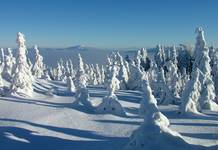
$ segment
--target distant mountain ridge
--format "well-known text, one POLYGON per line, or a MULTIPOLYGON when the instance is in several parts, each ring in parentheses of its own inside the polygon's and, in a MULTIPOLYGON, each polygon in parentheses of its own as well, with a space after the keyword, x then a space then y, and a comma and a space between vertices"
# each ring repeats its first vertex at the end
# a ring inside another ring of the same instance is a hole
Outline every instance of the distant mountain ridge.
MULTIPOLYGON (((71 59, 75 65, 78 63, 77 58, 79 52, 83 58, 85 63, 91 63, 95 64, 96 63, 101 64, 105 64, 106 62, 107 55, 111 53, 113 51, 118 51, 125 57, 128 53, 128 55, 133 56, 139 48, 131 48, 113 49, 99 48, 86 46, 84 45, 78 45, 74 46, 65 48, 43 48, 39 47, 40 53, 43 57, 44 59, 44 63, 49 66, 56 66, 58 60, 62 59, 65 60, 71 59)), ((28 48, 28 54, 31 60, 34 61, 34 49, 32 48, 28 48)), ((148 52, 152 50, 148 49, 148 52)))

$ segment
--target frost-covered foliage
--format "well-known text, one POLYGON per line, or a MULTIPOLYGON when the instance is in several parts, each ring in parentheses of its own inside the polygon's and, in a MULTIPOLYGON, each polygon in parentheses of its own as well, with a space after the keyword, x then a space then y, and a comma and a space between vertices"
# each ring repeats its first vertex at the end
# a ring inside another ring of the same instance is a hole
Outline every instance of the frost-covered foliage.
POLYGON ((1 63, 0 68, 0 96, 5 96, 4 87, 3 78, 2 80, 2 75, 3 65, 1 63))
POLYGON ((194 56, 195 60, 193 66, 193 70, 195 70, 198 68, 203 74, 203 79, 200 80, 201 84, 201 91, 200 104, 202 109, 207 109, 215 111, 218 111, 218 106, 214 101, 216 96, 215 94, 215 90, 214 83, 212 79, 211 72, 212 70, 210 64, 209 50, 206 46, 206 42, 204 36, 204 32, 202 28, 200 27, 196 29, 196 31, 197 35, 196 40, 194 56))
POLYGON ((142 49, 138 50, 135 56, 135 59, 134 60, 136 65, 140 65, 140 67, 143 71, 147 71, 150 67, 151 63, 150 65, 151 61, 148 56, 147 51, 145 48, 140 48, 142 49))
POLYGON ((95 67, 96 75, 97 83, 100 84, 102 84, 102 81, 100 68, 98 64, 97 63, 95 67))
POLYGON ((140 90, 141 88, 141 81, 143 74, 143 72, 141 70, 139 65, 135 65, 134 62, 132 62, 129 64, 129 68, 130 70, 128 83, 127 85, 128 89, 133 90, 140 90))
POLYGON ((217 102, 218 100, 218 53, 217 51, 214 55, 214 62, 212 68, 213 81, 215 86, 216 100, 217 102))
POLYGON ((4 53, 4 49, 2 47, 0 50, 0 63, 4 63, 5 54, 4 53))
POLYGON ((153 89, 154 89, 154 93, 155 97, 161 97, 161 95, 162 95, 164 91, 164 87, 166 83, 165 76, 164 77, 164 72, 163 68, 159 69, 161 70, 159 71, 158 67, 155 71, 156 76, 157 75, 156 79, 153 84, 154 84, 153 89))
POLYGON ((175 46, 176 45, 174 45, 170 52, 170 59, 173 63, 177 65, 178 61, 177 60, 177 50, 175 46))
POLYGON ((12 72, 14 71, 16 60, 14 57, 10 48, 7 49, 7 54, 5 55, 4 64, 4 68, 2 74, 5 79, 10 81, 12 77, 12 72))
POLYGON ((14 93, 31 96, 33 91, 33 85, 32 87, 33 78, 29 64, 27 62, 26 52, 27 50, 26 48, 24 35, 22 33, 18 32, 17 37, 17 42, 18 46, 16 62, 15 70, 12 79, 11 92, 14 93))
POLYGON ((82 58, 80 54, 78 54, 78 67, 75 78, 76 78, 76 81, 75 86, 78 87, 80 83, 84 81, 87 82, 88 78, 87 80, 87 75, 85 73, 84 67, 84 63, 82 58))
POLYGON ((105 82, 105 70, 103 65, 102 64, 101 71, 101 79, 103 85, 105 82))
POLYGON ((175 97, 179 98, 180 97, 181 87, 182 89, 181 84, 181 79, 179 78, 177 65, 173 63, 174 62, 170 60, 166 62, 165 65, 167 69, 167 74, 166 72, 167 80, 167 84, 171 92, 175 97))
MULTIPOLYGON (((117 77, 117 68, 115 65, 112 67, 112 71, 110 77, 107 82, 106 87, 109 88, 110 88, 111 83, 112 84, 114 89, 115 90, 119 90, 120 88, 120 82, 117 78, 116 75, 117 77)), ((108 88, 107 90, 109 90, 108 88)))
POLYGON ((120 89, 125 90, 127 89, 127 85, 129 77, 128 76, 128 72, 126 66, 124 65, 124 61, 122 56, 120 55, 118 55, 118 58, 120 63, 119 68, 120 66, 118 74, 118 79, 120 82, 120 89))
POLYGON ((88 108, 88 109, 92 110, 93 108, 92 104, 89 97, 89 92, 86 86, 87 82, 86 82, 87 80, 83 78, 80 78, 78 85, 76 88, 76 93, 75 97, 76 99, 73 103, 73 105, 77 105, 81 104, 88 108))
POLYGON ((162 45, 157 45, 157 50, 155 55, 154 58, 158 68, 159 68, 160 70, 161 66, 162 68, 165 62, 165 55, 163 47, 160 46, 162 45))
POLYGON ((192 47, 185 45, 180 45, 178 52, 178 58, 177 56, 178 63, 177 63, 179 71, 182 73, 180 74, 188 73, 186 74, 191 74, 192 70, 193 61, 192 58, 192 47))
POLYGON ((37 78, 42 78, 42 77, 44 74, 43 70, 44 71, 43 57, 39 54, 39 50, 36 44, 35 46, 34 46, 35 54, 35 62, 32 69, 33 75, 37 78))
POLYGON ((209 56, 211 61, 210 62, 211 69, 213 66, 216 62, 216 53, 217 53, 216 49, 212 46, 210 47, 209 48, 209 56))
POLYGON ((111 78, 107 87, 108 93, 108 95, 103 98, 102 103, 99 104, 96 109, 96 112, 101 113, 110 113, 116 115, 123 116, 127 115, 125 113, 125 111, 119 102, 117 96, 115 94, 115 90, 117 90, 119 85, 118 80, 115 75, 116 73, 115 74, 115 69, 113 69, 113 73, 112 78, 111 78))
POLYGON ((42 72, 44 72, 42 78, 43 79, 47 80, 51 80, 51 76, 49 72, 49 69, 46 69, 42 72))
POLYGON ((160 94, 160 103, 166 105, 172 104, 176 103, 177 99, 170 90, 167 84, 165 79, 164 72, 163 68, 160 68, 160 71, 158 75, 158 81, 157 83, 161 85, 158 85, 160 89, 159 89, 161 93, 160 94))
POLYGON ((125 149, 128 150, 137 150, 152 149, 159 150, 163 149, 163 147, 167 149, 175 149, 179 146, 184 146, 185 142, 180 134, 174 131, 169 128, 170 123, 166 116, 163 115, 158 109, 156 100, 152 94, 152 91, 149 84, 147 80, 143 80, 142 82, 143 94, 143 98, 141 102, 140 108, 141 112, 144 116, 144 121, 142 125, 137 129, 133 132, 130 138, 130 142, 128 144, 125 149))
POLYGON ((57 66, 54 72, 55 80, 60 81, 61 81, 61 77, 63 76, 62 73, 62 68, 60 63, 58 61, 57 66))
POLYGON ((199 114, 201 110, 200 104, 199 101, 201 94, 200 96, 201 88, 200 77, 203 77, 203 75, 199 69, 197 68, 196 70, 192 72, 192 77, 188 82, 185 87, 185 89, 183 93, 181 98, 182 102, 181 106, 180 107, 180 112, 183 114, 199 114))
POLYGON ((70 75, 69 77, 68 75, 67 80, 67 88, 69 92, 75 92, 76 90, 74 83, 70 75))

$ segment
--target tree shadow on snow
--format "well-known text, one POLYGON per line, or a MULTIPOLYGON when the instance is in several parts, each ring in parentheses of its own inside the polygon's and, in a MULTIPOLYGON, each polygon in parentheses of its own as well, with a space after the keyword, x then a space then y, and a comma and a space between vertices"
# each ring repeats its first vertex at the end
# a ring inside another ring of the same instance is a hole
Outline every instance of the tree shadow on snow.
POLYGON ((17 97, 12 96, 10 97, 1 98, 0 101, 4 101, 15 102, 27 104, 34 105, 44 106, 48 107, 61 108, 71 108, 71 104, 73 103, 59 103, 51 102, 40 100, 32 99, 28 99, 17 97))
POLYGON ((108 137, 101 135, 99 135, 94 132, 86 130, 82 130, 69 128, 64 128, 52 126, 38 124, 20 120, 8 119, 0 119, 1 123, 3 121, 7 121, 25 124, 30 125, 33 127, 37 127, 69 135, 83 138, 87 138, 89 139, 83 141, 79 140, 72 140, 64 139, 57 137, 40 135, 33 131, 18 127, 12 127, 8 126, 0 128, 0 145, 1 149, 6 150, 37 150, 41 149, 52 150, 61 150, 59 149, 68 150, 76 149, 81 150, 97 150, 101 149, 108 150, 119 150, 123 148, 128 141, 128 138, 114 137, 108 137), (11 138, 6 135, 12 135, 17 138, 11 138), (18 140, 20 139, 24 139, 26 141, 18 140))
POLYGON ((102 123, 106 123, 109 124, 107 123, 118 124, 123 124, 136 125, 138 126, 142 124, 144 122, 140 121, 142 122, 136 121, 127 121, 113 120, 96 120, 94 121, 102 123))

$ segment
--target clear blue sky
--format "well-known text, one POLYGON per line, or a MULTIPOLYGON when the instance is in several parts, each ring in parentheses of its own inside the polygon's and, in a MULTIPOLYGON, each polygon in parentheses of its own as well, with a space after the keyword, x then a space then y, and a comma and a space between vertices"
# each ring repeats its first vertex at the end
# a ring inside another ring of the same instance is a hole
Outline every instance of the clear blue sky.
POLYGON ((41 47, 65 47, 82 44, 92 46, 109 48, 132 47, 130 46, 145 47, 155 46, 157 43, 169 45, 183 43, 194 43, 195 39, 194 31, 196 26, 202 26, 205 30, 208 43, 218 47, 218 0, 1 0, 0 15, 0 47, 15 47, 16 45, 15 40, 17 31, 23 32, 26 36, 28 46, 32 46, 33 44, 37 44, 41 47))

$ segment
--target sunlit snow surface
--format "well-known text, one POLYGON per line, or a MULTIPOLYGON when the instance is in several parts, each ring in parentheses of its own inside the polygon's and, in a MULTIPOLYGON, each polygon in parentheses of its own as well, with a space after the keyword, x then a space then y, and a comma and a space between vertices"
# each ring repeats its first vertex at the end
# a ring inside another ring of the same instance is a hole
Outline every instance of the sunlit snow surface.
MULTIPOLYGON (((139 103, 141 99, 141 95, 140 92, 134 91, 118 91, 116 94, 120 102, 127 112, 127 117, 120 117, 112 115, 107 115, 97 114, 81 105, 77 106, 73 106, 72 103, 74 100, 73 94, 67 92, 67 87, 65 83, 61 82, 48 82, 44 80, 38 80, 34 85, 34 93, 33 98, 13 97, 0 97, 0 150, 34 150, 44 149, 49 150, 98 150, 102 149, 107 150, 122 150, 128 142, 131 134, 143 121, 138 115, 139 103), (46 95, 51 86, 54 90, 54 96, 46 95)), ((188 143, 197 145, 210 146, 211 149, 216 149, 218 144, 218 113, 206 111, 204 116, 188 117, 182 116, 177 113, 178 107, 173 105, 167 106, 159 106, 161 112, 165 114, 170 120, 172 129, 182 134, 188 143)), ((96 106, 100 103, 103 97, 107 94, 106 90, 99 86, 95 87, 91 86, 89 89, 92 103, 96 106)), ((205 147, 199 147, 202 149, 208 149, 205 147)))

